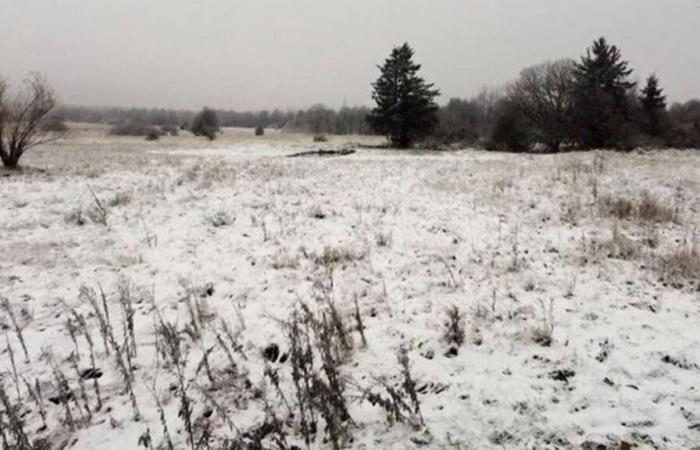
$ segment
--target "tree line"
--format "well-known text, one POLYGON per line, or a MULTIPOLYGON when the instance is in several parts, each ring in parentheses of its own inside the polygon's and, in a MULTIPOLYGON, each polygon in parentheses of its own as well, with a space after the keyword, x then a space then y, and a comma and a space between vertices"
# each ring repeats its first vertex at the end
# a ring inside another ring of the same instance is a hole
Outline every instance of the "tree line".
POLYGON ((381 75, 373 85, 373 98, 376 104, 367 120, 375 132, 386 136, 394 146, 403 148, 425 140, 432 146, 436 142, 466 144, 493 150, 556 152, 565 149, 661 147, 700 148, 700 100, 692 100, 667 107, 666 97, 657 74, 650 74, 642 86, 631 80, 632 70, 618 47, 601 37, 589 47, 579 61, 564 59, 547 62, 523 69, 517 79, 498 89, 485 90, 472 99, 452 99, 442 108, 434 102, 440 91, 419 76, 420 65, 413 61, 414 52, 407 43, 394 49, 380 68, 381 75))
POLYGON ((145 135, 147 129, 154 127, 162 127, 168 131, 175 127, 182 130, 189 129, 195 124, 195 119, 205 111, 214 111, 219 127, 269 128, 320 134, 324 133, 345 135, 350 134, 368 134, 373 133, 365 119, 371 110, 366 107, 342 107, 336 110, 318 103, 306 109, 293 111, 271 110, 244 112, 206 108, 198 112, 189 110, 173 110, 158 108, 130 108, 108 107, 63 106, 60 110, 60 114, 66 121, 103 124, 111 126, 116 134, 124 134, 145 135))

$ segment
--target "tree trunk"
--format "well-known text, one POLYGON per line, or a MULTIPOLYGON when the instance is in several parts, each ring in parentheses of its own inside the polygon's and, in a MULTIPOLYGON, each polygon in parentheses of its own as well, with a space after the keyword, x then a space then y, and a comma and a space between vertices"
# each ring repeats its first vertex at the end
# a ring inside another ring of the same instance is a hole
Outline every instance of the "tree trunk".
POLYGON ((11 152, 8 154, 2 154, 2 158, 3 167, 6 169, 11 170, 15 170, 19 168, 18 164, 19 158, 16 154, 15 154, 11 152))

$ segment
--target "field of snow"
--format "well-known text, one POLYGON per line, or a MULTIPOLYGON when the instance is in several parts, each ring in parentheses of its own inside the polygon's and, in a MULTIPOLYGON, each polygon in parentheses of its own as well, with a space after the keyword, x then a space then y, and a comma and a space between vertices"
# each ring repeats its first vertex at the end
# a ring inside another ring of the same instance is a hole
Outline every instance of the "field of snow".
POLYGON ((351 156, 286 158, 287 154, 341 143, 309 145, 301 139, 207 143, 176 137, 153 143, 126 139, 85 138, 66 141, 27 155, 23 174, 0 173, 0 294, 10 305, 0 312, 2 385, 13 412, 0 415, 7 440, 46 440, 53 448, 98 449, 174 448, 305 448, 302 417, 313 417, 317 425, 308 448, 334 448, 333 432, 343 449, 447 449, 700 448, 700 257, 696 234, 700 216, 700 154, 696 152, 574 153, 558 155, 514 155, 469 150, 443 153, 359 150, 351 156), (324 340, 339 374, 337 398, 315 385, 316 398, 301 399, 293 377, 290 329, 295 313, 312 318, 295 331, 312 349, 316 383, 332 385, 323 355, 324 340), (101 333, 102 291, 114 342, 101 333), (323 407, 347 407, 348 417, 324 414, 323 407), (167 336, 178 342, 178 360, 168 353, 167 336), (406 354, 413 390, 399 362, 406 354), (94 344, 94 366, 81 317, 94 344), (11 417, 23 419, 22 432, 11 417), (18 329, 28 351, 26 361, 18 329), (96 386, 102 403, 98 412, 96 386))

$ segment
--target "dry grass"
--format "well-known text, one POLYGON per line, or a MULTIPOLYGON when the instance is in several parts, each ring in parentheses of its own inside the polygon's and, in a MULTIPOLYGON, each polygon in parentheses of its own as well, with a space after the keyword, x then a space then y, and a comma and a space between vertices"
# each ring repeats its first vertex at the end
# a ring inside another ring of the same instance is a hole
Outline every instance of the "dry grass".
POLYGON ((339 264, 348 263, 364 259, 366 252, 361 252, 342 247, 334 247, 326 246, 322 254, 316 257, 316 261, 317 265, 328 267, 337 265, 339 264))
POLYGON ((584 239, 582 242, 582 256, 584 262, 601 262, 607 259, 612 259, 631 260, 640 257, 642 248, 640 244, 623 230, 618 223, 612 227, 610 237, 602 240, 594 239, 584 239))
POLYGON ((290 269, 297 269, 299 266, 299 258, 297 255, 293 255, 286 251, 282 251, 275 255, 273 259, 272 266, 275 270, 290 269))
POLYGON ((678 216, 676 208, 661 203, 659 199, 646 192, 644 192, 637 206, 637 217, 643 221, 664 223, 667 222, 677 222, 678 216))
POLYGON ((700 279, 700 252, 694 242, 693 244, 680 247, 661 257, 658 268, 665 279, 677 281, 681 279, 692 280, 696 280, 700 279))
POLYGON ((375 235, 375 241, 378 247, 390 247, 392 244, 392 235, 389 231, 389 233, 384 232, 380 232, 375 235))
POLYGON ((660 199, 646 192, 644 192, 636 198, 618 195, 618 196, 609 195, 601 197, 599 200, 598 206, 600 213, 603 217, 611 217, 622 220, 634 220, 642 222, 661 223, 672 223, 678 221, 678 213, 675 207, 664 204, 660 199))

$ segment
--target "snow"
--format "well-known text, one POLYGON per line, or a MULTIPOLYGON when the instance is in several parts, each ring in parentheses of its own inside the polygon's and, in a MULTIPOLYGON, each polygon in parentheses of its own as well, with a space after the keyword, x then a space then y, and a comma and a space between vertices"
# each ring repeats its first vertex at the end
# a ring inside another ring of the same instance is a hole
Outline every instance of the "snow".
MULTIPOLYGON (((363 257, 334 269, 332 297, 351 325, 356 297, 365 322, 368 348, 357 347, 341 370, 352 379, 348 394, 360 396, 354 385, 369 386, 375 377, 399 375, 396 353, 405 346, 417 385, 430 384, 419 397, 427 428, 416 432, 406 424, 386 425, 382 411, 365 403, 349 402, 356 425, 347 448, 416 448, 419 435, 428 440, 427 448, 580 448, 593 442, 614 446, 625 440, 642 448, 691 448, 700 441, 700 299, 697 280, 687 280, 681 287, 662 281, 652 262, 695 235, 700 207, 700 155, 694 152, 661 151, 614 154, 597 152, 556 155, 515 155, 468 150, 444 153, 363 150, 345 157, 286 158, 309 144, 153 145, 143 149, 99 141, 75 142, 37 151, 26 163, 46 171, 0 177, 0 295, 8 298, 17 311, 27 309, 24 332, 32 362, 25 364, 13 328, 7 329, 20 376, 41 381, 51 392, 52 374, 39 352, 49 347, 77 389, 67 357, 74 347, 65 328, 65 302, 88 316, 90 309, 78 299, 80 286, 103 287, 118 318, 117 287, 127 281, 140 299, 152 292, 159 311, 182 326, 188 321, 180 279, 198 286, 212 283, 214 294, 206 300, 209 310, 237 331, 250 361, 243 361, 255 386, 263 381, 263 347, 275 342, 285 351, 287 342, 278 320, 286 320, 300 299, 314 306, 314 283, 329 276, 313 260, 328 247, 346 249, 363 257), (644 224, 599 216, 594 197, 603 193, 636 194, 646 190, 681 209, 680 223, 644 224), (638 242, 655 232, 660 243, 630 260, 592 254, 586 243, 610 239, 616 226, 638 242), (66 215, 77 208, 87 211, 95 205, 90 188, 105 205, 119 193, 130 193, 130 202, 109 207, 107 225, 66 223, 66 215), (452 359, 444 356, 450 346, 442 339, 447 308, 453 304, 464 313, 466 340, 452 359), (533 342, 533 330, 542 327, 551 311, 554 326, 551 347, 533 342), (564 219, 564 209, 577 197, 582 206, 575 224, 564 219), (209 219, 219 212, 235 219, 232 224, 215 228, 209 219), (274 268, 283 256, 299 263, 294 267, 274 268), (80 153, 82 166, 72 169, 68 156, 80 153), (388 247, 376 244, 379 233, 391 237, 388 247), (574 374, 557 380, 556 371, 570 371, 574 374), (309 211, 321 211, 325 218, 315 218, 309 211)), ((143 419, 135 423, 116 363, 104 354, 96 324, 93 333, 104 376, 100 381, 106 407, 88 425, 72 434, 60 423, 64 408, 47 403, 49 430, 38 432, 39 416, 29 399, 23 401, 29 434, 58 442, 71 436, 75 448, 132 449, 148 426, 156 444, 162 441, 158 412, 148 388, 157 379, 175 448, 186 448, 177 399, 166 387, 175 380, 173 373, 154 364, 153 319, 149 301, 136 305, 137 366, 135 388, 143 419)), ((240 429, 261 423, 263 407, 252 399, 235 408, 230 391, 215 392, 240 429)), ((208 333, 202 346, 192 345, 187 375, 192 378, 203 349, 215 341, 208 333)), ((3 356, 0 366, 7 392, 14 393, 9 357, 3 356)), ((276 363, 289 398, 293 398, 289 365, 276 363)), ((207 404, 194 387, 195 418, 207 404)), ((279 415, 286 409, 269 387, 268 397, 279 415)), ((212 367, 221 368, 227 363, 224 353, 212 353, 212 367)), ((216 436, 229 431, 214 413, 216 436)), ((303 440, 290 431, 289 442, 303 447, 303 440)), ((329 448, 319 436, 311 448, 329 448)))

